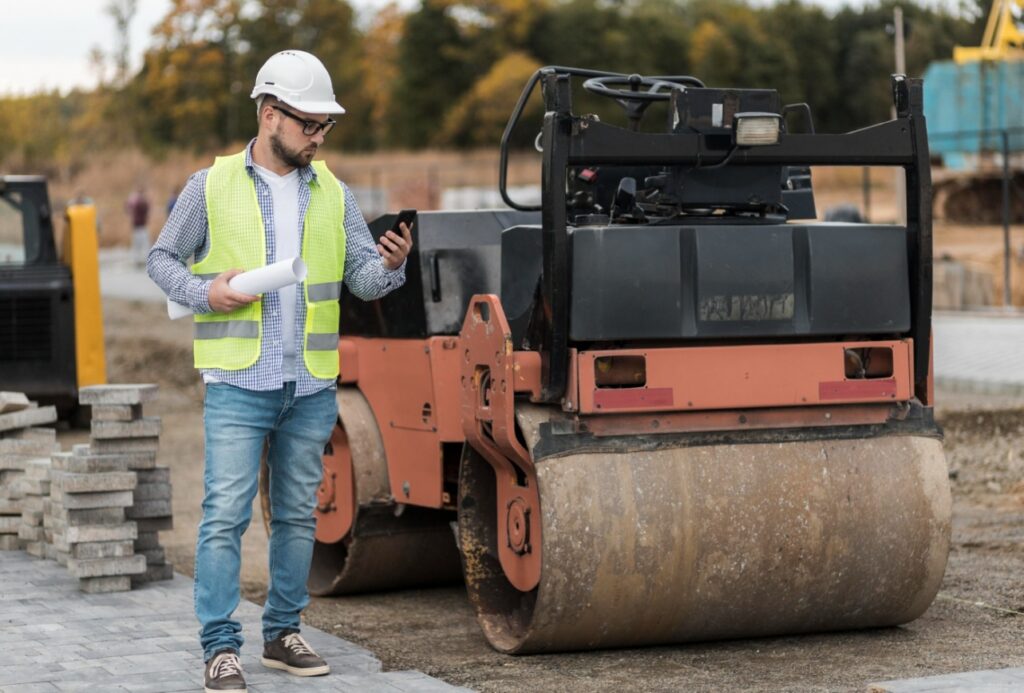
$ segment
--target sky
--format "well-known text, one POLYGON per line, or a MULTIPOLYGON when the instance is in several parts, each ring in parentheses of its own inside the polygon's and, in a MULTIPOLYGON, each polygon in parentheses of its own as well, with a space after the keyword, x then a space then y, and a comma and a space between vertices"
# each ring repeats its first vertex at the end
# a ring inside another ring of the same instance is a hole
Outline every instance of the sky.
MULTIPOLYGON (((55 89, 65 92, 75 87, 90 88, 96 84, 98 76, 90 64, 89 56, 93 47, 98 46, 108 54, 113 48, 115 36, 112 20, 103 10, 108 0, 0 0, 0 95, 23 94, 55 89)), ((170 0, 139 0, 139 7, 131 28, 132 68, 136 69, 141 63, 142 52, 149 43, 151 29, 165 14, 171 4, 170 0)), ((370 12, 386 4, 388 0, 349 0, 361 12, 370 12)), ((864 0, 812 0, 830 9, 835 9, 844 4, 856 6, 864 4, 864 0)), ((402 7, 416 7, 418 0, 398 0, 402 7)))

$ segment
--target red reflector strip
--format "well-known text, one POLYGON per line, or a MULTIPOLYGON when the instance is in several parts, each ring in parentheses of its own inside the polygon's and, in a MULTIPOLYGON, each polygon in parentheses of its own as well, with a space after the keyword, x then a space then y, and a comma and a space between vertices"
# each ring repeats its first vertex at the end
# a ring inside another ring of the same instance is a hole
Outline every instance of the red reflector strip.
POLYGON ((824 400, 853 399, 888 398, 895 397, 897 388, 895 379, 886 379, 882 380, 860 380, 819 382, 819 399, 824 400))
POLYGON ((596 409, 625 409, 636 408, 669 407, 674 406, 673 388, 600 388, 594 390, 593 398, 596 409))

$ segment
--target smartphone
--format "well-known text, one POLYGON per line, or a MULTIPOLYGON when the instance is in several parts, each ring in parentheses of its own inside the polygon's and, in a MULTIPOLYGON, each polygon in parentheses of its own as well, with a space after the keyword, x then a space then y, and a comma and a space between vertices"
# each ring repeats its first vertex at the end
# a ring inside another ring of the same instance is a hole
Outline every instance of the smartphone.
POLYGON ((417 214, 417 210, 413 209, 403 209, 398 214, 390 230, 394 231, 396 234, 401 235, 400 223, 404 223, 411 228, 417 214))

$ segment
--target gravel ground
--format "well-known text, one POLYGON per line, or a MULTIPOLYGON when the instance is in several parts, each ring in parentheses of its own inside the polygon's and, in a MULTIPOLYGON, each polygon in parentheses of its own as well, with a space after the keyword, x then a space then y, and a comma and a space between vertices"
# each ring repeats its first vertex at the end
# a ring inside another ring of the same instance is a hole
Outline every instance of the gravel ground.
MULTIPOLYGON (((708 644, 523 657, 502 656, 489 648, 478 629, 462 587, 454 587, 342 598, 314 599, 304 616, 309 623, 372 649, 389 670, 414 668, 452 683, 487 691, 553 690, 568 691, 667 691, 671 690, 830 691, 863 690, 868 682, 969 670, 1024 666, 1024 578, 1024 402, 939 392, 939 417, 944 427, 954 500, 953 545, 946 574, 937 600, 921 619, 903 627, 822 635, 734 641, 708 644)), ((104 303, 111 382, 159 382, 162 396, 146 413, 164 418, 160 462, 171 467, 174 492, 175 529, 161 536, 179 573, 191 574, 202 487, 202 391, 191 365, 190 325, 166 321, 161 305, 109 300, 104 303)), ((261 602, 266 584, 266 536, 257 510, 243 546, 243 589, 248 598, 261 602)), ((65 443, 86 439, 84 432, 66 432, 65 443)))

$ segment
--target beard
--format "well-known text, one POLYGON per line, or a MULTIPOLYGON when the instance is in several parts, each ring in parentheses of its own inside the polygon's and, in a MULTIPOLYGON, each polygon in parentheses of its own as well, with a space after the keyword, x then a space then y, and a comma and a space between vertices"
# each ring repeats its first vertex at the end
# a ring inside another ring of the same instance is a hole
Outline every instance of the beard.
POLYGON ((294 168, 302 168, 309 165, 316 153, 318 148, 317 144, 311 144, 304 149, 296 150, 289 149, 284 143, 276 131, 270 134, 269 140, 272 152, 280 161, 294 168))

